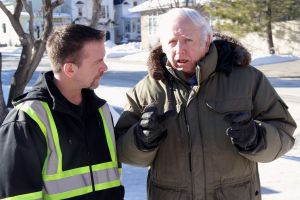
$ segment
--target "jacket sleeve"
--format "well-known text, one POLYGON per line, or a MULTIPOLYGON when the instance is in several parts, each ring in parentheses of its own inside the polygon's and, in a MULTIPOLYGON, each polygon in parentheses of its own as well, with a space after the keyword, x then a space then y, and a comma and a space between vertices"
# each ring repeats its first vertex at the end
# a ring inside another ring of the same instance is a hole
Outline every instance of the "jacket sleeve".
POLYGON ((296 124, 292 117, 288 111, 288 108, 267 79, 261 72, 257 71, 257 78, 254 85, 253 94, 253 115, 255 120, 262 127, 263 140, 265 147, 264 149, 255 153, 240 153, 244 156, 251 160, 258 162, 269 162, 274 160, 285 154, 287 152, 293 147, 295 140, 293 137, 293 134, 296 128, 296 124))
POLYGON ((15 109, 13 109, 7 116, 0 128, 0 199, 20 199, 24 200, 29 199, 42 199, 42 188, 43 184, 42 177, 42 170, 47 151, 46 141, 43 134, 33 120, 23 112, 15 109))
POLYGON ((121 115, 117 123, 115 128, 117 136, 117 149, 118 157, 119 161, 129 164, 139 166, 149 166, 153 161, 157 151, 157 148, 153 150, 145 152, 138 149, 135 143, 134 130, 136 126, 140 119, 142 107, 139 103, 138 96, 135 88, 127 92, 127 102, 125 106, 124 111, 121 115))

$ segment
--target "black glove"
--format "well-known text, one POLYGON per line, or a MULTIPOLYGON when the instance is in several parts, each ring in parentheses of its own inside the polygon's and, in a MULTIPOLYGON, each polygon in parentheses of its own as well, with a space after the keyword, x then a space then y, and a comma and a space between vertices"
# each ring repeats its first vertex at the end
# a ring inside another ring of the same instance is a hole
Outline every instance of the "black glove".
POLYGON ((165 113, 161 115, 158 114, 157 109, 155 106, 151 105, 151 106, 146 107, 141 117, 141 119, 135 130, 135 139, 138 149, 145 151, 151 150, 157 147, 163 140, 167 135, 167 129, 162 124, 163 121, 171 115, 174 115, 175 111, 168 111, 165 113))
POLYGON ((230 126, 226 131, 227 135, 230 136, 232 143, 241 151, 256 152, 265 147, 264 142, 260 127, 258 125, 253 119, 250 112, 234 112, 236 113, 231 113, 227 114, 224 118, 224 120, 230 124, 230 126))

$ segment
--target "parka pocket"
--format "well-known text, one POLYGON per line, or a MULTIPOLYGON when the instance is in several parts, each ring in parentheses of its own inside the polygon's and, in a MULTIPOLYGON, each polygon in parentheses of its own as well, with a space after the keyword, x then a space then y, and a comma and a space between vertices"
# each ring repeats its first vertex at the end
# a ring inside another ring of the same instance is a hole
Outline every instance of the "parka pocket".
MULTIPOLYGON (((252 102, 250 98, 237 98, 235 99, 226 99, 219 101, 221 100, 206 100, 205 102, 208 109, 209 110, 206 116, 205 122, 208 124, 211 124, 210 129, 205 131, 209 131, 211 135, 212 134, 224 134, 222 137, 224 137, 227 128, 229 127, 229 123, 224 120, 224 118, 227 114, 239 112, 249 112, 251 113, 253 106, 252 102)), ((223 139, 221 138, 221 142, 223 142, 223 139)))
POLYGON ((248 181, 237 183, 223 184, 221 187, 216 190, 216 194, 217 200, 250 200, 254 199, 255 193, 252 186, 253 185, 250 180, 246 180, 248 181))
POLYGON ((207 115, 206 118, 206 123, 209 123, 214 125, 210 127, 212 130, 212 134, 220 133, 221 132, 225 134, 226 129, 230 126, 229 125, 224 119, 225 115, 232 113, 243 112, 250 112, 250 114, 253 107, 253 106, 252 102, 250 98, 238 98, 234 99, 226 99, 219 101, 221 100, 206 100, 206 105, 210 111, 207 115))
POLYGON ((231 125, 223 119, 227 114, 237 112, 251 112, 253 104, 252 103, 251 98, 244 97, 246 98, 236 98, 220 100, 206 100, 206 105, 209 110, 208 110, 204 120, 207 125, 205 130, 208 138, 210 141, 206 143, 210 145, 207 147, 211 153, 207 159, 210 159, 210 165, 214 168, 210 169, 214 177, 222 177, 222 179, 232 178, 237 177, 243 177, 247 176, 251 174, 251 161, 247 159, 238 153, 238 149, 232 144, 231 139, 226 133, 226 131, 231 125))
POLYGON ((206 102, 206 106, 210 109, 220 114, 224 114, 232 112, 243 111, 250 111, 253 107, 252 102, 250 98, 239 98, 235 99, 227 99, 219 101, 215 100, 207 100, 206 102))
POLYGON ((187 191, 183 188, 171 187, 166 185, 162 185, 153 181, 151 181, 149 186, 149 200, 188 200, 191 198, 188 198, 187 191))

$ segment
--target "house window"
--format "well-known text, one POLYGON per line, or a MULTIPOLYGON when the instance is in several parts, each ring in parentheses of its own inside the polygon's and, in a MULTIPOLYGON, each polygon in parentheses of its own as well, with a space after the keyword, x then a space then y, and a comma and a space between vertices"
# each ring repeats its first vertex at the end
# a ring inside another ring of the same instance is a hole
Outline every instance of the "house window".
POLYGON ((133 3, 133 6, 137 6, 138 4, 135 0, 133 3))
POLYGON ((106 18, 109 19, 109 6, 107 4, 106 9, 106 18))
POLYGON ((131 32, 136 32, 136 25, 135 21, 132 21, 131 24, 131 32))
POLYGON ((103 5, 102 4, 101 9, 100 18, 105 18, 106 15, 105 10, 105 6, 103 5))
POLYGON ((137 33, 141 33, 141 28, 140 19, 138 19, 137 24, 137 33))
POLYGON ((33 8, 32 5, 32 1, 29 1, 28 4, 31 9, 33 8))
POLYGON ((153 15, 149 15, 149 16, 148 20, 149 18, 148 25, 149 29, 148 31, 149 35, 155 35, 157 31, 157 14, 151 14, 153 15))
POLYGON ((109 19, 109 6, 107 5, 102 5, 101 7, 101 11, 100 18, 105 18, 109 19))
POLYGON ((3 33, 6 33, 6 24, 4 22, 2 25, 3 33))
POLYGON ((82 13, 82 8, 78 8, 78 15, 80 18, 83 14, 82 13))
POLYGON ((83 16, 83 12, 84 2, 80 1, 78 1, 74 4, 77 6, 78 10, 78 16, 81 17, 83 16))
POLYGON ((125 21, 125 32, 127 32, 127 33, 131 31, 130 25, 130 21, 126 20, 128 21, 125 21))

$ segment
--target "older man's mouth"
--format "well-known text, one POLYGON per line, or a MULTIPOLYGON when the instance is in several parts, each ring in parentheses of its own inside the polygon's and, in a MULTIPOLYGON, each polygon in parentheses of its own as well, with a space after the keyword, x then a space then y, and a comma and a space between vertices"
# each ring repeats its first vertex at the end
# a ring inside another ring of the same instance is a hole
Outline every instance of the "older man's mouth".
POLYGON ((177 60, 177 63, 182 63, 183 64, 188 62, 188 60, 184 59, 181 59, 177 60))

